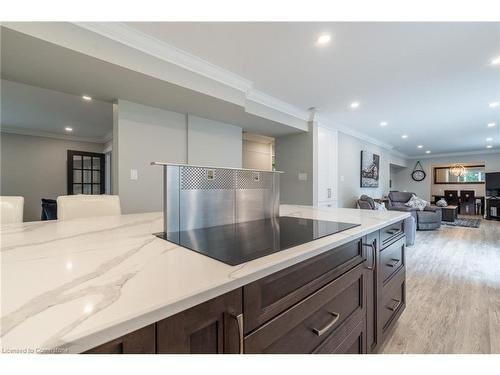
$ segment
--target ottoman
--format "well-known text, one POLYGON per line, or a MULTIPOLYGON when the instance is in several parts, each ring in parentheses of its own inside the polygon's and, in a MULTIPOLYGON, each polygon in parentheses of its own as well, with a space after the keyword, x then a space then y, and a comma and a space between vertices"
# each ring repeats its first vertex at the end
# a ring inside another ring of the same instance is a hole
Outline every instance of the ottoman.
POLYGON ((439 209, 434 212, 432 211, 417 211, 418 230, 432 230, 440 228, 441 224, 442 216, 441 210, 439 209))

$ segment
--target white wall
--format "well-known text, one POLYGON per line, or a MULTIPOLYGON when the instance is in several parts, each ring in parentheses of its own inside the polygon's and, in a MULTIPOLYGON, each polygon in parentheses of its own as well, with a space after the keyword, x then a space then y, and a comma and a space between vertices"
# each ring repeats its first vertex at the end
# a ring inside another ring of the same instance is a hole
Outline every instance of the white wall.
POLYGON ((478 192, 478 196, 481 191, 484 195, 484 185, 435 185, 433 188, 433 173, 432 166, 449 165, 454 163, 475 164, 485 164, 485 172, 500 172, 500 153, 483 153, 483 154, 456 156, 438 157, 419 160, 427 176, 424 181, 418 182, 414 181, 411 177, 411 173, 418 159, 408 160, 408 168, 395 173, 394 190, 408 191, 413 192, 425 199, 430 200, 432 194, 439 194, 440 190, 461 190, 466 186, 468 190, 470 187, 475 188, 478 192))
POLYGON ((117 144, 113 149, 113 157, 118 164, 118 187, 123 213, 149 212, 162 210, 162 193, 163 189, 162 168, 158 166, 150 166, 151 161, 166 161, 176 163, 187 163, 187 130, 186 115, 145 106, 122 100, 118 100, 118 111, 117 134, 112 135, 117 144), (138 170, 138 180, 130 180, 131 169, 138 170))
POLYGON ((162 167, 149 165, 153 161, 236 167, 242 167, 242 128, 198 117, 159 109, 122 100, 119 100, 115 110, 116 116, 113 134, 113 167, 116 172, 117 184, 113 185, 114 193, 120 195, 123 213, 132 213, 162 211, 163 195, 162 167), (130 180, 131 168, 138 171, 138 180, 130 180))
POLYGON ((389 193, 390 164, 406 166, 406 160, 391 153, 391 151, 366 141, 351 136, 339 131, 338 148, 339 148, 338 161, 338 187, 338 207, 354 208, 360 195, 365 194, 375 198, 380 198, 389 193), (360 188, 360 181, 361 151, 370 151, 380 156, 380 165, 379 188, 360 188))
POLYGON ((187 140, 188 138, 188 154, 187 159, 189 164, 196 165, 242 168, 242 128, 228 124, 191 115, 188 115, 187 140))
POLYGON ((313 205, 315 193, 314 190, 314 171, 315 173, 314 158, 315 148, 314 129, 306 133, 296 134, 276 138, 275 143, 275 152, 276 170, 285 172, 280 175, 280 202, 286 204, 294 204, 313 205), (299 180, 299 174, 305 175, 306 180, 299 180))
POLYGON ((24 135, 0 133, 1 145, 1 190, 0 195, 10 195, 23 196, 25 200, 24 213, 24 221, 35 221, 40 220, 41 212, 41 198, 50 198, 55 199, 58 195, 67 195, 67 150, 73 150, 95 152, 103 152, 103 144, 97 143, 71 141, 67 140, 24 135))
POLYGON ((243 157, 242 162, 243 168, 265 170, 272 171, 272 162, 273 146, 272 142, 264 142, 246 139, 244 136, 243 143, 243 157))

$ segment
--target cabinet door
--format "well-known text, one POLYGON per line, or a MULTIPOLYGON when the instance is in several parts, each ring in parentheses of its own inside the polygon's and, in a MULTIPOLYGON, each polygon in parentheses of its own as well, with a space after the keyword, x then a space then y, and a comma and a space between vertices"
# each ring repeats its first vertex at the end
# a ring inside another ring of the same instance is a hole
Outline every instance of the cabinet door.
POLYGON ((337 149, 337 135, 335 131, 319 127, 318 130, 318 194, 317 198, 318 202, 322 202, 334 200, 336 199, 336 194, 335 190, 337 177, 336 155, 337 149))
POLYGON ((84 353, 89 354, 155 354, 155 323, 133 332, 89 350, 84 353))
POLYGON ((170 317, 157 323, 157 353, 181 353, 204 354, 229 353, 239 353, 242 349, 243 329, 241 325, 242 321, 242 295, 241 288, 233 291, 170 317))
POLYGON ((367 255, 367 267, 366 271, 367 275, 367 316, 366 323, 367 327, 366 331, 367 351, 370 353, 376 350, 379 343, 380 331, 377 322, 377 304, 380 297, 380 289, 378 280, 379 256, 380 247, 379 246, 379 231, 368 234, 365 238, 364 246, 368 246, 372 247, 367 255))

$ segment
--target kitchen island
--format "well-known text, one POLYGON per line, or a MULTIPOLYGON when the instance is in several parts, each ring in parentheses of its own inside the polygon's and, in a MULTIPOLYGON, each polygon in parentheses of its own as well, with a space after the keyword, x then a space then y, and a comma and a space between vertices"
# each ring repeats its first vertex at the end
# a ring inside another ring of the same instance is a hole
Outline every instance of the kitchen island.
MULTIPOLYGON (((200 306, 204 316, 216 306, 235 305, 233 313, 225 313, 216 331, 227 330, 215 349, 220 352, 284 352, 285 347, 276 347, 277 340, 268 338, 273 332, 279 334, 283 328, 278 318, 285 316, 287 322, 294 322, 310 310, 319 311, 321 303, 340 294, 342 300, 351 292, 348 272, 356 271, 363 289, 357 292, 360 308, 356 311, 365 326, 341 320, 332 313, 347 336, 361 328, 364 340, 360 352, 373 352, 385 334, 384 326, 392 325, 404 308, 404 241, 403 220, 410 214, 396 211, 370 211, 350 209, 317 209, 305 206, 280 205, 280 215, 356 223, 361 226, 235 266, 230 266, 156 237, 152 234, 162 231, 163 221, 162 213, 149 213, 64 221, 35 222, 1 226, 1 344, 3 352, 51 352, 55 353, 110 352, 182 352, 182 345, 174 345, 172 322, 179 326, 184 312, 189 320, 201 312, 193 310, 200 306), (294 281, 303 283, 278 298, 265 307, 265 286, 292 285, 294 281), (336 253, 348 255, 353 248, 357 254, 320 274, 314 274, 321 264, 339 261, 336 253), (387 300, 395 304, 385 309, 393 312, 385 318, 384 311, 377 311, 383 288, 387 289, 387 300), (314 275, 314 280, 299 280, 295 275, 314 275), (378 317, 386 319, 377 326, 372 320, 378 317), (402 294, 403 298, 397 299, 390 293, 402 294), (171 333, 171 337, 164 339, 159 335, 171 333), (385 250, 389 257, 388 261, 382 256, 385 250), (241 312, 251 311, 243 318, 241 312), (395 252, 401 253, 396 262, 395 252), (134 336, 136 341, 125 341, 134 336), (247 304, 243 306, 243 295, 247 304)), ((316 337, 327 336, 338 328, 327 326, 314 328, 316 337)), ((200 349, 211 333, 192 335, 192 345, 198 341, 200 349)), ((332 352, 322 338, 314 348, 315 352, 332 352)), ((298 340, 302 335, 289 329, 298 340)), ((289 352, 298 352, 301 348, 290 348, 289 352)))

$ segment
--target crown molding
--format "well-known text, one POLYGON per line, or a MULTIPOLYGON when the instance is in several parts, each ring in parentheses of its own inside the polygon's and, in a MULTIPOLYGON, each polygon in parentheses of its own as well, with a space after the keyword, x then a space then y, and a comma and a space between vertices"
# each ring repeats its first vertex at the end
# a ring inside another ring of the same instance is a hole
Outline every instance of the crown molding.
POLYGON ((390 150, 392 155, 400 157, 406 160, 410 159, 410 156, 404 153, 393 148, 393 149, 390 150))
POLYGON ((111 139, 107 139, 108 133, 105 137, 99 138, 95 138, 81 137, 72 135, 55 133, 38 130, 1 126, 0 131, 2 133, 23 135, 49 138, 65 140, 82 142, 99 143, 105 143, 111 139))
POLYGON ((435 154, 429 154, 413 156, 407 156, 407 158, 412 160, 423 159, 428 159, 446 157, 464 156, 471 155, 497 154, 500 154, 500 150, 498 149, 488 149, 486 150, 482 150, 462 152, 445 153, 435 154))
POLYGON ((332 124, 326 122, 322 122, 318 125, 328 128, 337 130, 343 133, 364 141, 368 142, 381 147, 394 153, 400 153, 402 157, 407 158, 409 157, 403 154, 398 151, 396 151, 392 145, 385 143, 377 139, 373 138, 355 130, 348 128, 348 127, 338 123, 332 124))
POLYGON ((219 82, 246 93, 253 86, 252 82, 238 75, 220 67, 194 55, 180 49, 120 22, 75 22, 72 24, 105 37, 165 61, 176 65, 219 82))
POLYGON ((275 97, 269 95, 261 91, 254 89, 250 89, 246 94, 246 99, 258 103, 262 105, 270 108, 275 109, 281 112, 297 118, 304 121, 308 121, 310 116, 309 112, 300 109, 275 97))
POLYGON ((279 99, 253 88, 253 82, 243 77, 209 62, 197 56, 182 50, 154 37, 144 33, 123 23, 117 22, 74 22, 73 24, 79 27, 120 43, 134 49, 180 67, 218 82, 240 91, 244 94, 246 99, 305 121, 308 121, 309 113, 279 99))

